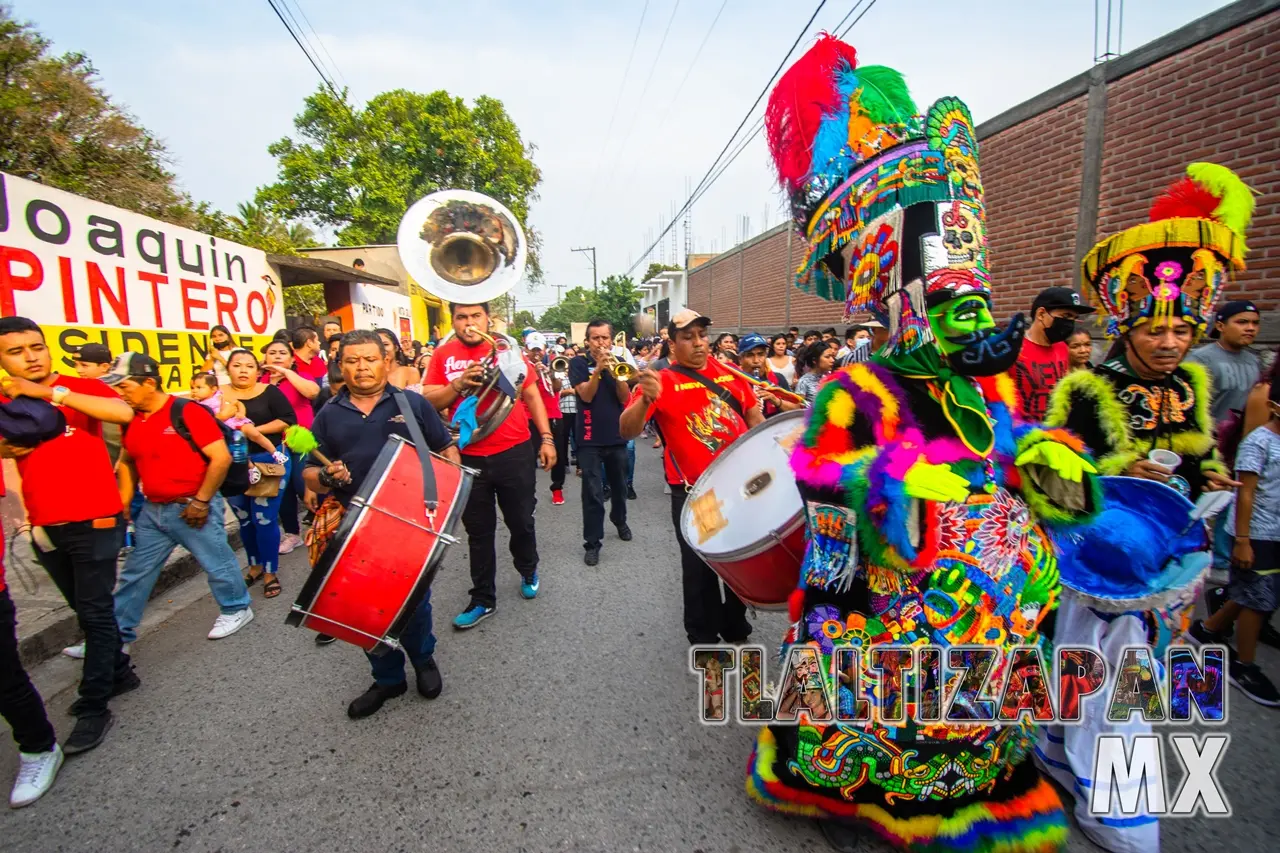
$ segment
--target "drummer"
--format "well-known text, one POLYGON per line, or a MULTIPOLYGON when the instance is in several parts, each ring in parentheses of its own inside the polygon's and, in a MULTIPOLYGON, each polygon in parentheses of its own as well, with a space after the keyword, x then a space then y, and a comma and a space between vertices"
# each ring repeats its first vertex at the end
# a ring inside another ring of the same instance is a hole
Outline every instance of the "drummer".
POLYGON ((667 327, 670 342, 670 365, 658 373, 649 369, 639 373, 638 384, 620 418, 620 434, 625 441, 636 438, 650 419, 658 426, 663 440, 665 473, 671 488, 673 522, 681 553, 685 628, 690 644, 745 643, 751 631, 743 602, 727 587, 722 594, 718 577, 685 540, 679 521, 689 490, 710 464, 734 439, 765 419, 751 384, 711 357, 707 329, 711 320, 689 308, 673 316, 667 327))
MULTIPOLYGON (((786 380, 771 370, 768 361, 769 342, 762 336, 756 333, 749 333, 741 338, 738 345, 738 351, 741 367, 744 372, 783 391, 792 391, 786 380)), ((804 408, 804 404, 796 401, 779 397, 766 388, 758 388, 757 392, 765 419, 784 412, 804 408)))
MULTIPOLYGON (((316 530, 337 531, 336 517, 320 524, 322 514, 343 512, 372 468, 388 437, 394 434, 412 440, 393 393, 404 393, 431 450, 460 465, 460 454, 435 410, 419 394, 389 387, 385 344, 375 332, 357 329, 344 335, 338 357, 345 385, 317 414, 312 428, 318 443, 317 452, 333 462, 324 468, 311 457, 303 475, 307 486, 319 494, 331 492, 336 501, 328 499, 317 515, 316 530)), ((442 677, 433 657, 436 640, 432 630, 430 595, 429 591, 399 638, 404 650, 395 649, 380 656, 368 655, 375 684, 349 704, 348 716, 354 719, 370 716, 381 708, 386 700, 406 693, 405 654, 415 671, 417 691, 426 699, 435 699, 442 691, 442 677)), ((312 554, 322 552, 324 542, 312 543, 312 554)))

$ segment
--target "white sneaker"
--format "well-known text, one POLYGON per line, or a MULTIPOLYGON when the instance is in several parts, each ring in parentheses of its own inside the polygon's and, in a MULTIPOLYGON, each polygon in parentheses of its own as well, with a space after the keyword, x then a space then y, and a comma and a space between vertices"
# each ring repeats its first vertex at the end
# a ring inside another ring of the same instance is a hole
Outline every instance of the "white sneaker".
POLYGON ((213 627, 207 636, 212 640, 224 638, 236 632, 253 620, 254 616, 252 609, 247 607, 242 610, 232 614, 220 614, 216 619, 213 627))
POLYGON ((281 556, 290 553, 303 545, 303 540, 298 536, 291 533, 282 535, 278 552, 281 556))
MULTIPOLYGON (((79 660, 83 660, 85 656, 85 642, 67 647, 62 650, 62 654, 68 657, 79 660)), ((130 644, 123 644, 122 649, 123 653, 130 654, 130 644)))
POLYGON ((33 754, 20 753, 20 765, 9 802, 11 808, 21 808, 33 803, 46 793, 52 786, 63 761, 64 756, 61 747, 56 744, 51 751, 33 754))

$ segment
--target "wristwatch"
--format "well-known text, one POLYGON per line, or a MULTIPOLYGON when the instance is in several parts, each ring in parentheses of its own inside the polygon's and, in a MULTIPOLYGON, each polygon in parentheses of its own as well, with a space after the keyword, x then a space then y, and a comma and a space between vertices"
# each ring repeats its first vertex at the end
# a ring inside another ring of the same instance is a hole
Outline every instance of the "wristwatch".
POLYGON ((51 402, 55 405, 61 405, 67 395, 71 393, 70 389, 64 386, 59 385, 52 388, 51 402))

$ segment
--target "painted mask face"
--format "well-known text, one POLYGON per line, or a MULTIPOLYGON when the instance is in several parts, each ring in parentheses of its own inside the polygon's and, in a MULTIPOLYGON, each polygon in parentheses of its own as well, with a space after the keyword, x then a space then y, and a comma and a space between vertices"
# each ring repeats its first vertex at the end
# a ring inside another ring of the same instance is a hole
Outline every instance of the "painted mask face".
POLYGON ((991 315, 988 301, 984 295, 973 294, 941 303, 929 310, 929 323, 939 350, 947 359, 952 369, 961 374, 975 376, 991 376, 1012 368, 1020 350, 1026 326, 1023 314, 1016 315, 1005 329, 999 329, 991 315))

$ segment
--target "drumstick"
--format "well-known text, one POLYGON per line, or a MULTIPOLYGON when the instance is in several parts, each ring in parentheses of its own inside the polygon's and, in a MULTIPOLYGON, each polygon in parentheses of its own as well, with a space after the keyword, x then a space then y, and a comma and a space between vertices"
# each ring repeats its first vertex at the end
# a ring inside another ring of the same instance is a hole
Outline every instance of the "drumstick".
POLYGON ((323 454, 318 451, 318 442, 314 435, 309 429, 296 425, 291 425, 286 428, 284 436, 284 443, 292 451, 300 456, 313 455, 322 465, 329 466, 334 464, 323 454))

